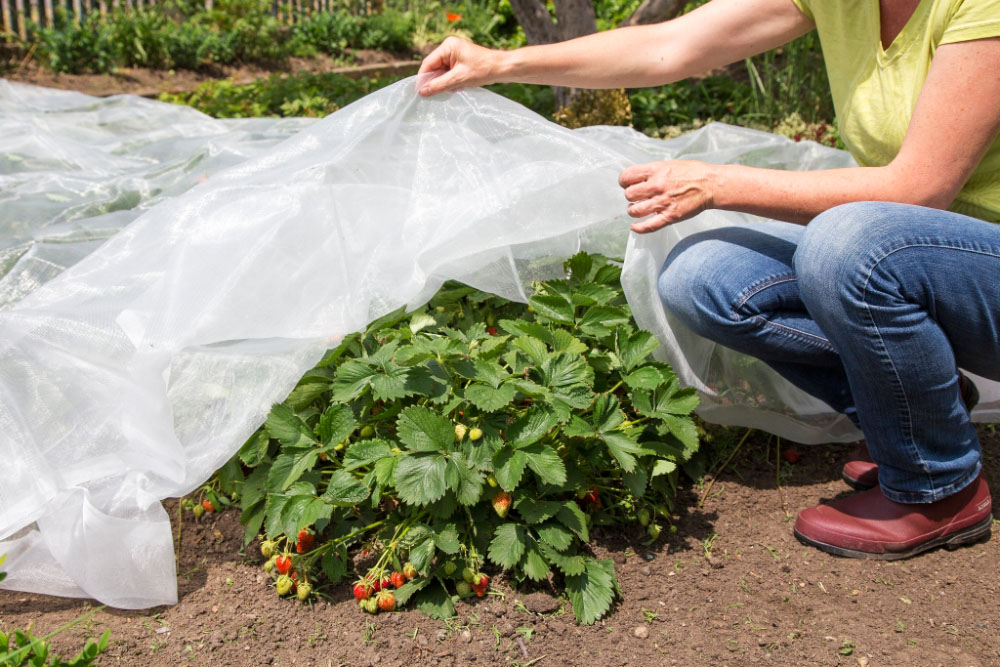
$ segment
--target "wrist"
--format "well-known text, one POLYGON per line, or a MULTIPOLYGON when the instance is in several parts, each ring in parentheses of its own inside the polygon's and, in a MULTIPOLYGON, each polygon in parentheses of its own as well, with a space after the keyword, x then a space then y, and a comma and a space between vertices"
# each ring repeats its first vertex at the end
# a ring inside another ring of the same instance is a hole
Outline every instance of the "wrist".
POLYGON ((709 207, 722 210, 731 210, 734 203, 731 198, 731 189, 729 186, 732 180, 734 170, 739 165, 711 165, 708 174, 710 197, 709 207))

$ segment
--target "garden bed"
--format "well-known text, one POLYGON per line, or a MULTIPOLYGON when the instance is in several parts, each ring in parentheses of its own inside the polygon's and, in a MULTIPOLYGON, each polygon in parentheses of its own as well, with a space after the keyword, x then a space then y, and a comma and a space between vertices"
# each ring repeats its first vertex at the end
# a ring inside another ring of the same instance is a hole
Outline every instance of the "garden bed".
MULTIPOLYGON (((369 616, 360 611, 344 583, 332 598, 307 607, 275 596, 255 546, 240 554, 243 529, 234 510, 178 525, 180 603, 176 606, 143 611, 102 610, 87 624, 56 637, 55 648, 73 654, 86 638, 111 629, 111 642, 100 664, 157 665, 467 665, 674 665, 822 664, 827 665, 988 665, 1000 662, 1000 636, 995 632, 998 587, 993 566, 1000 557, 1000 539, 952 552, 938 550, 908 561, 892 563, 838 559, 797 543, 790 526, 797 509, 849 492, 839 478, 840 465, 851 445, 801 448, 797 465, 782 464, 778 489, 773 441, 758 432, 714 484, 702 508, 697 505, 704 486, 683 486, 677 512, 677 532, 647 546, 639 528, 596 532, 591 543, 596 556, 613 558, 625 597, 612 614, 592 627, 577 625, 566 601, 553 598, 545 588, 515 591, 501 579, 493 596, 457 604, 457 617, 450 622, 435 621, 414 610, 369 616)), ((94 604, 0 590, 0 624, 6 627, 34 623, 39 634, 55 629, 94 604)), ((1000 440, 992 427, 981 428, 987 475, 1000 480, 1000 463, 995 456, 1000 440)), ((176 502, 167 507, 176 520, 176 502)))

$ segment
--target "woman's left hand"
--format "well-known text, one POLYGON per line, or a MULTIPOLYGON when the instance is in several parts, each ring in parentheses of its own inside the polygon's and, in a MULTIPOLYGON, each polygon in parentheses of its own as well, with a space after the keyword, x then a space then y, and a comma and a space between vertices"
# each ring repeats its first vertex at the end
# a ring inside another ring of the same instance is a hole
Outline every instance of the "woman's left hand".
POLYGON ((619 184, 625 191, 625 197, 631 203, 626 210, 633 218, 649 218, 632 224, 631 229, 638 233, 653 232, 663 227, 692 217, 705 210, 713 207, 716 172, 715 165, 694 161, 662 161, 630 166, 622 172, 619 178, 619 184))

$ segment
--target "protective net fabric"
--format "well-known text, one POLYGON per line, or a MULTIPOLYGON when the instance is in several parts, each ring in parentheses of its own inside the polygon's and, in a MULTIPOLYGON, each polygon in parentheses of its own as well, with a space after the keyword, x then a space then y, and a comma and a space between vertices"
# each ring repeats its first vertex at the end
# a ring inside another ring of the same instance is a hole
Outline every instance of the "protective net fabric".
MULTIPOLYGON (((522 301, 528 281, 553 275, 562 259, 582 249, 625 257, 625 290, 639 324, 656 332, 664 344, 659 354, 703 394, 702 414, 712 421, 755 425, 807 443, 855 438, 855 431, 827 407, 795 390, 764 366, 698 338, 665 316, 655 293, 655 275, 668 250, 684 234, 722 224, 741 224, 746 216, 714 212, 651 235, 630 237, 617 175, 627 164, 676 157, 800 169, 848 165, 844 153, 719 124, 675 140, 657 141, 622 127, 568 131, 499 96, 478 89, 424 100, 415 95, 413 80, 402 80, 322 120, 214 120, 189 109, 128 97, 100 99, 0 82, 0 455, 7 465, 0 486, 0 552, 8 552, 6 588, 70 596, 89 596, 116 607, 139 608, 177 601, 170 525, 159 501, 197 489, 233 453, 336 340, 401 305, 421 305, 449 278, 522 301)), ((983 382, 983 415, 995 417, 1000 390, 983 382)))

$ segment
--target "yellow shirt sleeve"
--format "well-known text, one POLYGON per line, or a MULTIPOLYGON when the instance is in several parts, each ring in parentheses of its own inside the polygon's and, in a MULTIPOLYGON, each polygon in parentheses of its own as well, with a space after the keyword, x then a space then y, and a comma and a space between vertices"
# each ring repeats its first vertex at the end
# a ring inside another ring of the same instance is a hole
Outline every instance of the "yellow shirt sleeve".
POLYGON ((939 44, 944 44, 995 37, 1000 37, 1000 0, 957 0, 953 15, 945 29, 939 44))
POLYGON ((806 4, 805 0, 792 0, 796 7, 805 15, 812 20, 815 21, 815 18, 811 9, 806 4))

